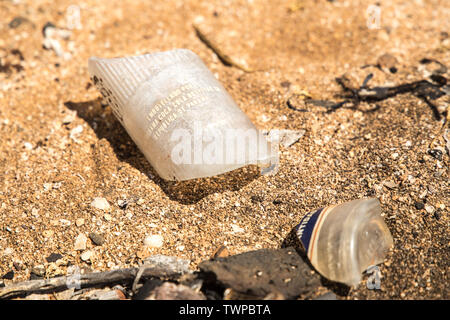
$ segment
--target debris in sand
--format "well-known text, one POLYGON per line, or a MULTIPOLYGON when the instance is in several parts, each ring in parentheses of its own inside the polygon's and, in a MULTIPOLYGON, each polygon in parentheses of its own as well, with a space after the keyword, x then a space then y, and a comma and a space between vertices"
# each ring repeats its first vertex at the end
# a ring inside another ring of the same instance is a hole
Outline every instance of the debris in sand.
POLYGON ((12 270, 8 272, 1 277, 3 279, 8 280, 12 280, 14 277, 14 271, 12 270))
POLYGON ((97 209, 102 210, 109 210, 110 208, 110 206, 108 202, 105 198, 101 197, 95 197, 91 203, 91 206, 97 209))
POLYGON ((91 258, 92 260, 94 254, 91 250, 87 250, 82 253, 80 257, 81 259, 82 260, 86 262, 91 261, 91 258))
MULTIPOLYGON (((411 93, 425 102, 432 110, 434 115, 437 120, 441 120, 441 115, 438 109, 430 100, 435 100, 446 94, 443 90, 447 81, 434 81, 435 83, 426 80, 422 80, 390 87, 375 87, 371 88, 367 86, 368 82, 372 79, 373 74, 369 74, 365 79, 359 88, 353 88, 348 84, 349 82, 345 76, 335 78, 336 82, 340 85, 343 91, 343 96, 344 100, 340 102, 333 102, 321 100, 306 100, 307 103, 327 108, 327 112, 332 112, 348 104, 355 109, 361 102, 374 103, 391 98, 400 94, 411 93)), ((378 108, 377 104, 373 110, 379 109, 378 108)))
POLYGON ((393 238, 381 214, 381 209, 379 200, 375 198, 359 199, 341 204, 327 207, 312 211, 303 217, 297 227, 297 235, 309 260, 316 270, 328 279, 337 282, 343 283, 349 286, 355 286, 360 282, 362 277, 361 273, 371 266, 383 262, 385 256, 393 245, 393 238), (373 248, 368 252, 366 248, 373 248))
POLYGON ((100 246, 104 244, 105 240, 103 236, 97 233, 92 232, 92 233, 89 234, 89 237, 94 244, 100 246))
POLYGON ((74 248, 74 250, 78 251, 82 251, 86 249, 87 239, 87 237, 83 234, 82 233, 78 235, 75 241, 74 248))
POLYGON ((79 125, 72 129, 71 128, 70 134, 70 138, 76 142, 78 143, 78 138, 82 132, 83 130, 83 126, 81 125, 79 125))
POLYGON ((21 16, 17 16, 11 20, 8 24, 8 27, 12 29, 16 29, 17 28, 24 23, 29 22, 31 22, 26 18, 21 16))
POLYGON ((425 58, 421 60, 420 59, 420 64, 418 68, 419 72, 421 72, 424 77, 429 77, 433 75, 441 75, 446 73, 448 69, 447 68, 444 64, 434 59, 425 58))
POLYGON ((47 258, 46 256, 46 261, 49 263, 56 262, 58 260, 63 258, 64 257, 60 254, 56 253, 51 253, 47 258))
POLYGON ((148 235, 144 240, 144 245, 151 248, 159 248, 163 246, 164 241, 162 236, 160 235, 148 235))
POLYGON ((205 261, 199 264, 200 270, 205 273, 207 283, 213 280, 226 287, 230 288, 239 293, 248 294, 253 296, 262 298, 273 292, 279 292, 288 299, 295 298, 302 294, 313 291, 320 286, 320 276, 316 273, 312 273, 310 267, 303 260, 293 248, 284 248, 282 249, 263 249, 240 254, 223 258, 217 258, 213 260, 205 261))
POLYGON ((53 23, 49 22, 44 25, 42 32, 44 37, 43 44, 44 49, 53 50, 57 56, 62 57, 66 60, 71 59, 71 54, 68 52, 64 52, 60 43, 58 39, 67 40, 70 38, 71 32, 70 30, 61 29, 56 27, 53 23))
POLYGON ((46 272, 46 269, 44 265, 40 264, 41 265, 36 265, 32 268, 31 273, 39 277, 41 277, 45 276, 46 272))
POLYGON ((396 73, 397 72, 397 68, 396 66, 398 62, 396 58, 392 55, 388 53, 385 53, 379 57, 377 61, 377 65, 382 71, 386 72, 388 71, 392 73, 396 73))
POLYGON ((426 212, 430 214, 433 214, 435 210, 435 209, 432 205, 426 204, 425 207, 426 212))

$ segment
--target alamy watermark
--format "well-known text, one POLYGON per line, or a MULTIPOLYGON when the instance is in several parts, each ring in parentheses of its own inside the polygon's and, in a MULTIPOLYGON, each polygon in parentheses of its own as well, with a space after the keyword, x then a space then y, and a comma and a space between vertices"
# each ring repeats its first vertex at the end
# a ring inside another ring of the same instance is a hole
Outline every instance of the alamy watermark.
POLYGON ((278 171, 279 157, 279 147, 280 139, 288 133, 294 133, 297 131, 289 130, 278 130, 262 131, 255 129, 242 129, 234 128, 222 129, 215 127, 204 127, 200 121, 194 122, 193 130, 183 129, 176 129, 171 132, 170 141, 172 147, 170 156, 173 163, 177 165, 236 165, 259 164, 263 166, 261 174, 274 174, 278 171))

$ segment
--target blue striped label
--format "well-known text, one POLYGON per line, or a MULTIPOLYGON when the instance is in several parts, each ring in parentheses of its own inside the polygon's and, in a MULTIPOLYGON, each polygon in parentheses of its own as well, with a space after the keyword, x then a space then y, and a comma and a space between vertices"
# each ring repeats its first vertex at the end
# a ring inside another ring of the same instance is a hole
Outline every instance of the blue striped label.
POLYGON ((306 253, 308 252, 312 235, 317 221, 324 208, 321 208, 316 211, 311 212, 306 215, 303 218, 297 226, 296 228, 296 232, 299 239, 306 253))

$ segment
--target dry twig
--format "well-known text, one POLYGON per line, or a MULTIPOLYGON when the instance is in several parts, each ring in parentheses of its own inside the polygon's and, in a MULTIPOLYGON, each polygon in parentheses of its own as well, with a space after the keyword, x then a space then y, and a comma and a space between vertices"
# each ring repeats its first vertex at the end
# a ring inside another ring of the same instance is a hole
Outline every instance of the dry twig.
MULTIPOLYGON (((97 272, 79 275, 78 279, 75 279, 78 283, 74 283, 74 275, 57 277, 48 279, 38 280, 33 280, 16 283, 2 288, 0 288, 0 299, 6 299, 18 296, 27 295, 33 293, 40 293, 53 292, 67 289, 69 285, 78 284, 82 288, 115 283, 133 281, 138 274, 139 268, 126 268, 122 269, 103 272, 97 272)), ((170 279, 176 279, 182 274, 180 273, 156 267, 147 267, 142 270, 140 277, 145 278, 150 277, 154 277, 170 279)))
POLYGON ((255 72, 261 70, 256 70, 250 69, 247 67, 237 62, 228 55, 219 47, 217 43, 208 37, 206 35, 197 25, 193 24, 193 26, 199 39, 215 53, 221 61, 221 62, 227 66, 233 66, 245 72, 250 73, 255 72))

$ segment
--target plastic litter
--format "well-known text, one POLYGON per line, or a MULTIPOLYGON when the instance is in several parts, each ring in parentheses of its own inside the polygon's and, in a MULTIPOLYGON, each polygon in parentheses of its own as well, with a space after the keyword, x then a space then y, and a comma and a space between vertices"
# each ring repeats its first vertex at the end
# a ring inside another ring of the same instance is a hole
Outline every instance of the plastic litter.
POLYGON ((88 67, 93 81, 111 107, 114 113, 131 137, 160 176, 167 180, 185 180, 206 177, 221 174, 251 164, 270 166, 273 152, 270 144, 235 102, 195 53, 184 48, 170 51, 123 58, 103 59, 93 57, 89 59, 88 67))
POLYGON ((383 262, 385 255, 393 244, 393 240, 389 230, 382 217, 379 199, 370 198, 357 200, 316 210, 306 215, 297 227, 297 235, 313 267, 326 278, 352 286, 356 285, 360 282, 363 272, 369 267, 383 262))

